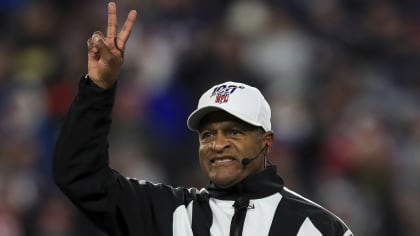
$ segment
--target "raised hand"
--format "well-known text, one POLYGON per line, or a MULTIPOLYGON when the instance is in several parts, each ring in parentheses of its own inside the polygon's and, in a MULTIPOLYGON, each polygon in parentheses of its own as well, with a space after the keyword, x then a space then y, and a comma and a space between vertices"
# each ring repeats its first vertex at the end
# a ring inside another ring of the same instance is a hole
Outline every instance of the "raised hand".
POLYGON ((123 61, 123 55, 126 44, 134 25, 136 19, 137 13, 134 9, 130 11, 124 24, 121 30, 117 35, 118 28, 117 21, 116 5, 113 1, 108 4, 108 21, 106 37, 99 31, 94 32, 91 38, 89 38, 87 42, 88 48, 88 74, 90 79, 98 86, 105 89, 112 87, 118 77, 123 61))

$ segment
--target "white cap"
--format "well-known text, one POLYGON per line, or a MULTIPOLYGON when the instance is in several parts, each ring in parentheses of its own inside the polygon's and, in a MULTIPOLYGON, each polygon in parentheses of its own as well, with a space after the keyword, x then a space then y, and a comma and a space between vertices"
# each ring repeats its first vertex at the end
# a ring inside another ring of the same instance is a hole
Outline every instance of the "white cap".
POLYGON ((271 130, 271 120, 270 122, 271 113, 270 106, 260 91, 256 88, 242 83, 232 82, 229 81, 212 87, 203 94, 200 99, 196 110, 191 113, 187 121, 188 128, 191 130, 197 130, 202 118, 211 112, 221 110, 226 112, 236 117, 245 122, 258 127, 262 127, 266 131, 271 130))

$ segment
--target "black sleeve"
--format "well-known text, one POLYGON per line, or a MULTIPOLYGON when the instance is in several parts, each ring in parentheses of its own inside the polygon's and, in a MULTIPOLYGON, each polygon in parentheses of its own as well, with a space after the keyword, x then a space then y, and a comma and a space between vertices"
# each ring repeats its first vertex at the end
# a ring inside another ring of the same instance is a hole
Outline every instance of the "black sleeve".
POLYGON ((93 85, 88 78, 81 78, 79 85, 79 90, 65 118, 56 144, 53 161, 53 175, 55 183, 69 198, 81 210, 98 226, 111 235, 171 235, 173 210, 178 206, 188 201, 188 190, 180 188, 176 189, 165 185, 156 185, 146 182, 140 183, 134 179, 127 179, 109 167, 108 150, 108 142, 107 137, 110 131, 112 109, 114 102, 116 90, 116 86, 107 91, 93 85))

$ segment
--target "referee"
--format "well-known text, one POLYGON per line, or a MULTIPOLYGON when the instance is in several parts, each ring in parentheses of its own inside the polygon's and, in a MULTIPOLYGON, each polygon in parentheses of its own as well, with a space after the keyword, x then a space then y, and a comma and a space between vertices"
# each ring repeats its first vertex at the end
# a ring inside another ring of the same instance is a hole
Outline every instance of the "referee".
POLYGON ((252 236, 278 235, 289 236, 348 236, 353 235, 345 223, 328 210, 290 190, 285 186, 275 167, 266 163, 266 156, 270 151, 274 139, 270 119, 271 113, 269 105, 258 89, 242 83, 230 82, 215 85, 203 94, 198 103, 197 109, 191 113, 187 122, 188 128, 198 133, 200 166, 211 182, 207 187, 201 189, 178 187, 126 178, 109 167, 108 146, 107 137, 110 131, 112 111, 117 87, 117 80, 123 61, 124 49, 137 15, 136 11, 131 10, 119 34, 117 28, 116 4, 112 2, 108 4, 108 23, 106 35, 96 31, 88 41, 88 74, 80 79, 78 92, 65 118, 56 144, 53 163, 53 175, 56 184, 86 216, 107 234, 119 236, 161 235, 170 236, 237 236, 241 235, 252 236))

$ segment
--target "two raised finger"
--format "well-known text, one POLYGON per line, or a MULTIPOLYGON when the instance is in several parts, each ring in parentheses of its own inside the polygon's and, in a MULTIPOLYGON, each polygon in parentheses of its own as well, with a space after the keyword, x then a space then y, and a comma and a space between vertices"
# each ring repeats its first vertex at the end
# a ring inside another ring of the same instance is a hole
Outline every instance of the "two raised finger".
POLYGON ((126 43, 133 28, 137 14, 136 10, 131 10, 129 13, 127 18, 119 34, 117 36, 118 26, 116 8, 116 6, 114 2, 110 2, 108 5, 108 13, 107 34, 107 38, 110 39, 114 40, 115 36, 116 37, 118 38, 114 41, 115 43, 115 47, 118 49, 124 49, 126 43))

